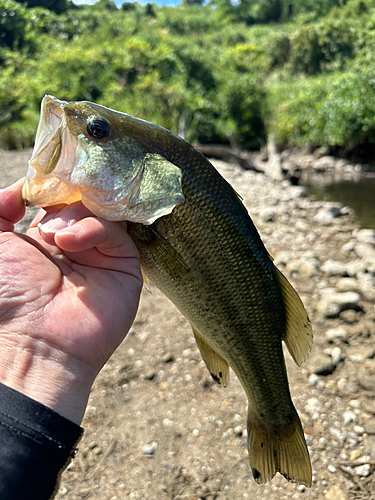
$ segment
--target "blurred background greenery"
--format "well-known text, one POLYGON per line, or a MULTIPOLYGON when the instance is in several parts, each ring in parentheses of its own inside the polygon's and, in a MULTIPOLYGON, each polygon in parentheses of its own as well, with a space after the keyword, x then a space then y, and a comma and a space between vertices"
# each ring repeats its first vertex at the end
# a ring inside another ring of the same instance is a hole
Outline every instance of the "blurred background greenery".
POLYGON ((259 149, 272 133, 279 147, 302 146, 329 146, 350 151, 356 148, 371 149, 375 136, 375 0, 212 0, 204 4, 199 0, 185 0, 177 7, 159 7, 155 4, 124 3, 119 7, 109 0, 101 0, 93 5, 76 5, 66 0, 26 1, 0 0, 0 147, 21 148, 32 145, 38 120, 40 102, 44 94, 51 94, 63 100, 90 100, 154 122, 182 135, 190 142, 233 144, 249 149, 259 149))

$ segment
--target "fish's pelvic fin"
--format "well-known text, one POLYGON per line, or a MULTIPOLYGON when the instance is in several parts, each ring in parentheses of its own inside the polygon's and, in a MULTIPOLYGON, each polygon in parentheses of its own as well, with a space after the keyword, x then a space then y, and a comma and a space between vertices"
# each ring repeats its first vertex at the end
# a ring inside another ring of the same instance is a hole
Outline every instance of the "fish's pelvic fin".
POLYGON ((193 331, 196 341, 197 345, 201 353, 203 359, 212 377, 216 382, 225 387, 227 386, 229 379, 229 366, 227 362, 218 354, 205 342, 197 331, 193 327, 193 331))
POLYGON ((295 422, 272 430, 266 427, 261 425, 261 422, 248 420, 248 447, 250 463, 254 479, 258 483, 264 483, 272 479, 276 472, 282 474, 287 480, 308 486, 311 486, 312 480, 312 471, 310 459, 301 424, 298 416, 296 416, 295 422))
POLYGON ((152 286, 151 282, 144 273, 141 267, 141 272, 143 280, 143 286, 148 293, 152 293, 151 284, 152 286))
POLYGON ((275 275, 281 289, 286 315, 286 327, 283 339, 287 347, 289 352, 297 365, 300 366, 302 362, 306 359, 311 349, 312 341, 313 337, 311 324, 308 315, 300 298, 292 286, 281 272, 275 267, 275 275))

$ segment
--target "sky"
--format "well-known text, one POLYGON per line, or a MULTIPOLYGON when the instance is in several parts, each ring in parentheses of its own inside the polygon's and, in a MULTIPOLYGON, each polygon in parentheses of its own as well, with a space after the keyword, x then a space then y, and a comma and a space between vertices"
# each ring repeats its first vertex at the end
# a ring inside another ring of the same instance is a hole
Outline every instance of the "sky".
MULTIPOLYGON (((145 5, 147 3, 155 3, 160 6, 167 5, 172 6, 177 5, 181 3, 181 0, 138 0, 141 5, 145 5)), ((94 4, 99 0, 73 0, 73 4, 74 3, 78 5, 85 4, 93 5, 94 4)), ((115 4, 119 7, 121 6, 121 5, 124 1, 128 2, 135 1, 133 0, 113 0, 115 4)))

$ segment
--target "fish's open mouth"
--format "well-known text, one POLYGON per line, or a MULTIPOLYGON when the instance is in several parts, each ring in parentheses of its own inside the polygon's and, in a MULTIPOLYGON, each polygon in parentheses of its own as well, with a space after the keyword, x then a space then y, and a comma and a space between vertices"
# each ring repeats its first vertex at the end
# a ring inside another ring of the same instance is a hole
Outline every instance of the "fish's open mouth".
POLYGON ((22 196, 24 204, 44 207, 64 203, 72 203, 81 199, 81 194, 78 189, 69 182, 69 174, 72 169, 76 149, 78 144, 76 139, 67 129, 63 108, 67 102, 48 95, 43 98, 41 106, 41 114, 36 135, 35 143, 31 159, 30 159, 25 181, 22 191, 22 196))

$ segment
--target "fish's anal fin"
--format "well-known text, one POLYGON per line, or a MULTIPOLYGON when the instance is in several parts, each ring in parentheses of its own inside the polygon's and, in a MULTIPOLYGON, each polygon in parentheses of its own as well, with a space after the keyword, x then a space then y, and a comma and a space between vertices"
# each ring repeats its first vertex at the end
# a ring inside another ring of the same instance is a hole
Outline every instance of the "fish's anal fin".
POLYGON ((277 471, 283 475, 287 480, 308 486, 311 486, 312 480, 312 471, 310 459, 301 424, 297 414, 294 422, 271 430, 261 425, 261 421, 248 419, 248 447, 250 463, 254 479, 258 483, 264 483, 271 480, 277 471))
POLYGON ((229 381, 229 367, 228 363, 207 344, 197 332, 193 327, 193 331, 196 341, 197 345, 201 353, 203 359, 213 379, 218 383, 226 387, 229 381))
POLYGON ((311 323, 301 300, 297 293, 282 273, 275 267, 275 275, 281 289, 286 315, 286 323, 285 334, 283 339, 292 357, 298 366, 304 361, 310 352, 313 338, 311 323))

